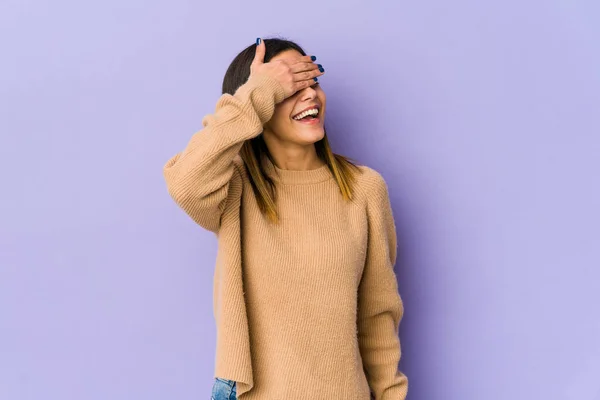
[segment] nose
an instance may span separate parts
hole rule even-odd
[[[311,100],[315,98],[317,94],[317,91],[312,87],[310,86],[303,89],[302,88],[301,95],[301,100]]]

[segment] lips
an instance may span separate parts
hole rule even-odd
[[[320,123],[320,119],[317,117],[318,118],[306,119],[298,120],[294,120],[294,122],[307,125],[316,125]]]

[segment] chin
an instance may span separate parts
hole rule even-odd
[[[303,143],[306,144],[312,144],[321,140],[325,135],[324,131],[321,127],[321,129],[316,129],[308,131],[300,132],[297,136],[298,141]]]

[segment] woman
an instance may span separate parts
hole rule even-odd
[[[196,223],[218,235],[218,250],[213,285],[213,303],[217,332],[214,382],[212,399],[277,400],[369,400],[400,400],[405,398],[408,384],[406,376],[397,369],[401,353],[398,332],[403,308],[393,267],[396,260],[396,232],[386,184],[381,175],[369,167],[357,165],[343,156],[332,153],[325,132],[326,98],[317,78],[325,73],[323,67],[293,42],[279,39],[259,40],[241,52],[227,70],[215,112],[202,118],[203,129],[193,135],[186,148],[165,163],[164,174],[170,195]]]

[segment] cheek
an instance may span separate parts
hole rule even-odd
[[[280,126],[284,124],[287,124],[291,122],[291,114],[293,109],[292,105],[285,101],[284,102],[277,104],[275,107],[274,113],[271,119],[269,124],[273,126]]]
[[[319,88],[317,94],[318,99],[321,104],[324,111],[326,110],[326,96],[323,90]]]
[[[317,94],[317,98],[318,97],[322,105],[325,106],[326,104],[326,97],[325,92],[321,89],[320,88]]]

